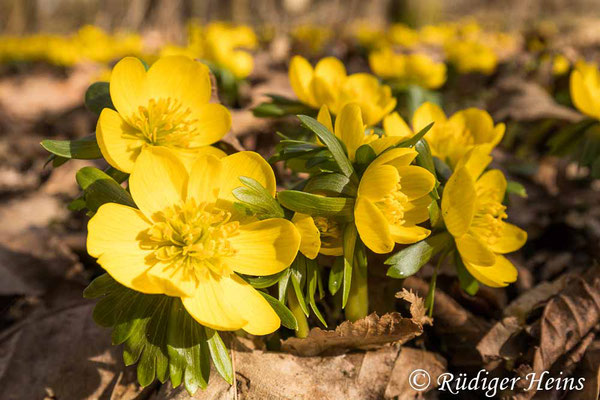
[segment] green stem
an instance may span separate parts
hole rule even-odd
[[[446,251],[440,255],[431,280],[429,290],[427,296],[425,300],[425,305],[428,309],[428,316],[432,318],[434,304],[435,292],[438,272],[440,268],[448,253]]]
[[[287,291],[288,306],[291,311],[296,318],[298,327],[295,333],[298,338],[304,338],[308,335],[309,327],[307,319],[301,307],[293,288],[289,287]]]
[[[351,321],[355,321],[360,319],[366,317],[369,312],[369,287],[367,281],[367,268],[361,268],[358,262],[355,259],[352,271],[352,283],[350,287],[350,292],[348,295],[348,301],[345,308],[346,318]]]

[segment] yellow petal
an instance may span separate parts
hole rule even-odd
[[[506,127],[504,123],[500,123],[494,127],[494,132],[492,140],[491,139],[490,144],[493,148],[494,147],[499,144],[502,139],[503,138],[505,133]]]
[[[505,177],[503,173],[499,170],[489,170],[484,173],[477,181],[475,185],[477,191],[481,190],[484,191],[486,196],[490,196],[492,200],[496,202],[501,203],[504,199],[507,186],[507,182]]]
[[[382,212],[369,200],[363,197],[358,197],[356,203],[354,211],[355,223],[361,239],[366,246],[375,253],[382,254],[388,253],[394,249],[394,241],[390,233],[389,224]]]
[[[469,262],[476,265],[485,266],[490,266],[494,264],[496,257],[494,253],[476,237],[470,234],[466,234],[456,239],[456,245],[461,256],[465,262]]]
[[[301,240],[300,234],[290,221],[280,218],[273,218],[241,225],[238,234],[229,239],[236,254],[224,260],[230,268],[239,273],[250,275],[265,276],[277,273],[289,266],[297,255]]]
[[[417,133],[430,124],[431,122],[435,122],[434,127],[443,123],[447,121],[446,115],[441,108],[437,105],[433,103],[429,102],[425,102],[416,110],[413,116],[412,123],[414,132]]]
[[[116,64],[111,73],[110,83],[109,88],[111,99],[117,111],[126,118],[136,113],[140,105],[146,105],[147,101],[146,92],[146,71],[144,66],[140,60],[134,57],[125,57]]]
[[[466,233],[470,226],[474,215],[476,194],[474,182],[468,171],[464,168],[458,168],[452,175],[446,184],[442,197],[442,215],[446,226],[449,232],[455,237],[459,237]]]
[[[199,281],[197,288],[193,296],[187,297],[182,297],[181,300],[185,308],[196,321],[203,325],[216,330],[237,330],[242,328],[248,323],[234,307],[235,299],[227,298],[224,281],[230,279],[225,277],[216,278],[212,273],[209,273],[208,278]]]
[[[335,124],[335,134],[346,146],[350,160],[354,162],[356,150],[364,143],[365,136],[364,131],[364,126],[361,114],[361,109],[357,104],[351,103],[343,107],[336,119]]]
[[[314,71],[313,68],[307,60],[300,56],[294,56],[291,61],[289,69],[289,77],[291,86],[294,92],[300,101],[315,107],[317,106],[311,92],[310,85],[313,78]]]
[[[396,145],[401,142],[404,138],[397,136],[393,136],[389,137],[382,137],[373,141],[367,144],[372,148],[376,155],[380,154],[389,148]]]
[[[513,282],[516,281],[518,273],[517,270],[510,261],[503,256],[497,255],[496,260],[493,266],[480,266],[464,261],[465,266],[471,275],[477,280],[483,284],[490,287],[504,287]]]
[[[489,246],[491,250],[497,253],[503,254],[512,252],[517,250],[521,248],[525,243],[527,239],[527,233],[520,228],[512,224],[503,222],[503,226],[501,235],[499,239],[494,243]]]
[[[90,220],[88,224],[87,251],[93,257],[98,258],[98,262],[116,281],[129,288],[144,293],[162,293],[161,289],[148,279],[146,273],[151,266],[146,263],[146,257],[151,256],[151,251],[140,247],[139,235],[150,227],[150,223],[139,210],[115,203],[108,203],[101,206],[96,213]]]
[[[160,288],[162,293],[168,296],[178,297],[193,296],[198,286],[198,281],[196,277],[195,272],[186,266],[177,266],[173,264],[169,264],[158,262],[153,267],[148,270],[147,275],[148,278],[155,286]]]
[[[219,104],[201,104],[192,110],[192,118],[196,120],[194,127],[196,134],[191,141],[190,145],[194,147],[206,146],[214,143],[222,139],[225,134],[231,129],[231,115],[227,108]]]
[[[309,259],[315,259],[317,256],[321,247],[320,233],[312,217],[308,215],[299,213],[295,213],[292,218],[292,222],[295,226],[301,236],[301,240],[299,248],[299,251]]]
[[[474,140],[473,144],[490,144],[495,138],[494,125],[491,116],[486,111],[475,108],[470,108],[456,112],[450,117],[449,122],[452,125],[459,131],[471,136]]]
[[[338,87],[342,83],[346,77],[346,70],[344,65],[341,61],[334,57],[325,57],[318,62],[315,67],[314,73],[315,77],[321,78],[334,89]]]
[[[195,162],[200,156],[207,155],[212,155],[220,159],[228,155],[225,152],[213,146],[204,146],[200,147],[187,149],[189,148],[171,147],[170,149],[179,159],[185,166],[188,173],[191,171],[192,167]]]
[[[404,217],[405,225],[415,225],[427,221],[429,218],[429,210],[428,208],[432,201],[430,196],[427,195],[420,198],[414,200],[409,203],[404,211]]]
[[[413,131],[411,130],[404,120],[397,112],[393,112],[393,113],[387,116],[383,120],[383,126],[385,134],[389,136],[399,137],[404,140],[409,138],[414,135]]]
[[[316,104],[319,105],[323,104],[335,109],[337,99],[336,92],[335,88],[322,77],[315,76],[311,82],[310,86],[310,90],[314,98]]]
[[[471,175],[472,179],[477,180],[479,177],[490,163],[492,158],[489,154],[491,149],[490,146],[484,145],[479,145],[472,148],[460,159],[455,168],[455,170],[463,168]]]
[[[424,239],[428,237],[430,233],[430,230],[419,226],[406,226],[390,225],[389,229],[394,242],[401,244],[412,244]]]
[[[358,192],[358,196],[364,197],[374,202],[380,201],[386,196],[394,191],[400,179],[398,172],[392,165],[370,165],[363,175],[359,184]]]
[[[187,195],[187,199],[194,198],[197,204],[207,203],[212,204],[217,201],[221,184],[222,167],[221,162],[217,157],[210,155],[203,155],[198,157],[193,166],[190,173],[188,182]]]
[[[265,335],[273,332],[279,328],[280,324],[280,319],[271,306],[261,294],[249,284],[233,273],[229,278],[222,278],[222,285],[226,299],[232,303],[236,310],[247,322],[242,329],[251,334],[256,335]]]
[[[401,191],[408,197],[408,200],[414,200],[423,197],[433,190],[435,183],[435,177],[427,169],[417,166],[403,166],[397,168],[400,178]]]
[[[184,107],[188,107],[192,111],[197,109],[209,102],[211,95],[211,86],[209,70],[207,66],[199,62],[193,60],[185,56],[169,56],[161,58],[152,65],[147,73],[147,89],[149,98],[162,99],[172,98],[180,102]]]
[[[138,137],[135,130],[128,124],[121,117],[118,113],[111,109],[105,108],[101,112],[96,129],[96,138],[100,149],[104,157],[110,165],[121,171],[129,173],[132,171],[135,161],[146,142]]]
[[[223,207],[227,207],[238,200],[233,196],[232,190],[243,185],[239,179],[242,176],[252,178],[261,184],[271,195],[275,196],[276,186],[275,177],[272,169],[268,163],[257,153],[249,151],[243,151],[221,158],[222,168],[221,187],[219,197]]]
[[[137,160],[129,180],[130,190],[133,198],[140,210],[150,219],[154,213],[161,211],[168,207],[181,203],[186,197],[188,174],[183,164],[172,151],[164,147],[146,147],[140,155]]]
[[[575,69],[570,76],[570,91],[573,104],[583,113],[594,118],[600,118],[600,105],[592,95],[590,89],[592,78],[585,79],[582,71]],[[586,72],[586,74],[591,75],[594,73]],[[595,78],[598,82],[598,77]]]
[[[318,122],[319,122],[326,127],[329,131],[333,133],[334,131],[331,116],[328,108],[326,105],[322,105],[319,111],[317,118]]]
[[[417,155],[417,151],[412,148],[395,148],[384,152],[375,159],[369,167],[378,165],[387,164],[397,167],[408,166],[415,159]]]

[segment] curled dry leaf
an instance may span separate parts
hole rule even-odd
[[[567,398],[569,400],[597,400],[600,396],[600,341],[594,341],[586,350],[582,360],[574,374],[577,377],[581,377],[585,379],[585,385],[582,391],[578,392],[571,392]]]
[[[305,339],[290,338],[282,342],[282,350],[297,355],[308,356],[340,354],[353,349],[368,349],[394,342],[402,344],[423,333],[423,324],[431,324],[431,319],[425,316],[425,310],[422,299],[411,292],[405,291],[400,293],[400,296],[411,303],[411,318],[405,318],[398,312],[387,313],[380,317],[375,312],[364,318],[354,322],[347,321],[343,323],[334,330],[323,330],[319,328],[313,328]]]

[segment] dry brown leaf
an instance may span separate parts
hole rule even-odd
[[[81,303],[31,318],[5,331],[0,337],[0,399],[42,399],[48,389],[54,393],[57,399],[95,399],[108,397],[119,373],[124,369],[119,347],[111,346],[109,331],[98,328],[92,319],[93,304]]]
[[[523,80],[522,78],[511,76],[499,82],[498,87],[499,92],[496,97],[498,101],[497,109],[493,112],[494,120],[533,121],[550,118],[574,122],[581,120],[584,116],[568,108],[560,105],[556,103],[544,88],[537,84]]]
[[[282,342],[282,350],[296,355],[309,356],[339,354],[355,349],[367,349],[380,346],[387,343],[396,342],[402,344],[422,334],[424,326],[418,321],[411,318],[405,318],[400,314],[396,312],[385,314],[380,317],[375,313],[357,321],[353,322],[348,321],[344,322],[334,330],[323,330],[319,328],[313,328],[305,339],[289,338]]]
[[[236,377],[237,387],[231,387],[213,372],[206,391],[199,391],[192,397],[182,388],[173,389],[165,384],[151,400],[182,400],[197,399],[232,400],[236,391],[239,400],[280,400],[303,399],[336,400],[344,399],[361,400],[376,400],[397,398],[405,400],[418,398],[419,393],[407,387],[407,377],[414,369],[421,368],[430,371],[434,385],[440,373],[445,372],[446,362],[441,356],[423,350],[391,346],[367,352],[325,357],[301,357],[289,354],[256,351],[252,352],[235,352]]]
[[[578,392],[571,392],[567,398],[569,400],[597,400],[600,396],[600,341],[594,341],[586,350],[582,361],[579,365],[573,376],[577,377],[581,377],[585,379],[585,385],[582,391]]]
[[[420,297],[411,290],[404,289],[403,287],[402,291],[397,293],[395,297],[403,299],[410,303],[410,312],[413,319],[414,319],[423,325],[432,325],[433,321],[432,318],[426,315],[426,309],[425,304],[423,298]]]

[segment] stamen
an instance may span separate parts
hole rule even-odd
[[[395,189],[376,204],[380,209],[391,224],[396,225],[404,225],[404,212],[408,203],[408,198],[401,190],[401,184],[398,182]]]
[[[223,259],[235,255],[236,251],[229,240],[239,232],[239,221],[230,221],[231,217],[230,213],[205,204],[198,204],[192,199],[181,205],[172,206],[158,213],[154,217],[155,223],[148,229],[146,238],[141,245],[152,250],[156,261],[166,263],[175,268],[184,268],[194,275],[199,280],[205,279],[209,270],[220,276],[227,276],[233,272],[223,263]]]

